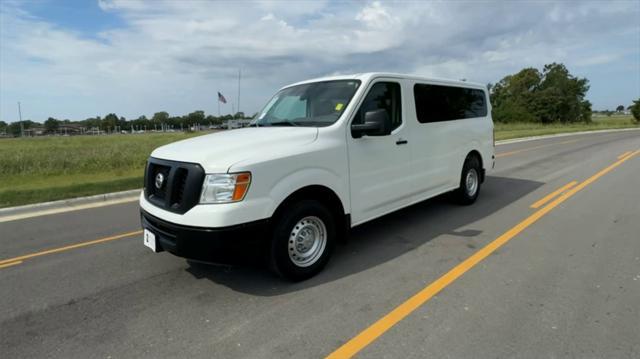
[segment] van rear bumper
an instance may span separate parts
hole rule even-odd
[[[156,217],[141,209],[141,226],[156,235],[158,249],[167,251],[177,256],[202,261],[220,263],[242,263],[253,260],[267,249],[269,220],[268,219],[221,228],[209,228],[185,226],[169,222]]]

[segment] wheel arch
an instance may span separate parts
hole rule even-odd
[[[476,149],[472,149],[474,150],[469,151],[466,156],[463,162],[463,167],[467,159],[471,157],[476,157],[478,160],[480,164],[480,177],[481,182],[484,182],[485,177],[485,173],[484,162],[481,153]]]
[[[343,203],[337,193],[329,187],[321,185],[308,185],[294,191],[283,200],[280,203],[276,208],[272,216],[274,220],[280,217],[284,210],[293,203],[303,200],[314,200],[323,204],[333,214],[336,221],[336,226],[339,230],[339,233],[343,232],[341,229],[347,230],[350,226],[350,215],[345,210]]]

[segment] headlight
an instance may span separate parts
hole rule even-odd
[[[210,174],[205,176],[200,199],[200,204],[223,203],[237,202],[243,200],[249,187],[251,180],[251,174],[247,172],[242,173],[228,174]]]

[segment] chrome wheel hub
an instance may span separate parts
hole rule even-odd
[[[317,262],[322,255],[325,249],[327,240],[326,226],[320,218],[313,216],[309,216],[303,218],[295,224],[290,234],[288,241],[288,252],[290,260],[298,267],[307,267],[312,265]]]
[[[470,169],[467,173],[466,179],[465,180],[466,188],[466,192],[469,197],[473,197],[476,193],[478,189],[479,178],[476,169]]]

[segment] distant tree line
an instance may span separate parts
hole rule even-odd
[[[616,107],[615,111],[613,110],[608,110],[610,109],[599,111],[594,111],[593,110],[594,114],[598,114],[607,116],[611,116],[615,114],[620,114],[625,113],[625,108],[623,105],[620,105]],[[629,105],[631,106],[626,107],[626,110],[629,110],[633,115],[633,110],[636,101],[634,101],[634,105]]]
[[[247,118],[243,112],[238,112],[233,115],[229,114],[220,116],[206,115],[204,111],[198,110],[183,116],[170,116],[168,112],[164,111],[156,112],[150,119],[143,115],[135,119],[129,120],[122,116],[118,116],[114,113],[110,113],[103,117],[98,116],[79,121],[72,121],[67,119],[59,120],[50,116],[44,123],[35,122],[30,120],[22,121],[23,129],[20,122],[14,122],[8,125],[5,121],[0,121],[0,133],[5,133],[10,136],[20,136],[22,129],[27,130],[35,128],[44,128],[44,133],[55,133],[62,127],[66,125],[71,125],[80,126],[89,130],[93,130],[110,132],[119,131],[162,130],[188,130],[196,125],[203,126],[216,125],[220,125],[226,121],[234,119],[242,119]]]
[[[544,66],[541,72],[534,68],[526,68],[516,73],[505,77],[497,83],[488,85],[493,111],[493,119],[497,122],[512,122],[557,123],[590,122],[592,114],[592,105],[585,97],[589,87],[588,79],[573,76],[563,64],[553,63]],[[54,133],[63,125],[73,124],[83,126],[84,128],[110,132],[118,131],[161,130],[171,129],[176,130],[187,130],[196,125],[204,126],[219,125],[228,120],[245,118],[245,114],[241,112],[220,116],[205,115],[204,111],[195,111],[183,116],[170,116],[166,111],[157,112],[149,119],[144,115],[130,121],[113,113],[108,114],[103,118],[97,116],[80,121],[60,120],[50,117],[42,124],[28,120],[21,122],[25,130],[36,127],[44,127],[46,133]],[[0,133],[16,136],[21,134],[21,124],[16,122],[9,124],[0,120]],[[628,107],[636,120],[640,122],[640,98]],[[618,105],[615,112],[621,112],[625,110],[624,105]],[[608,110],[600,112],[611,116],[614,112]]]

